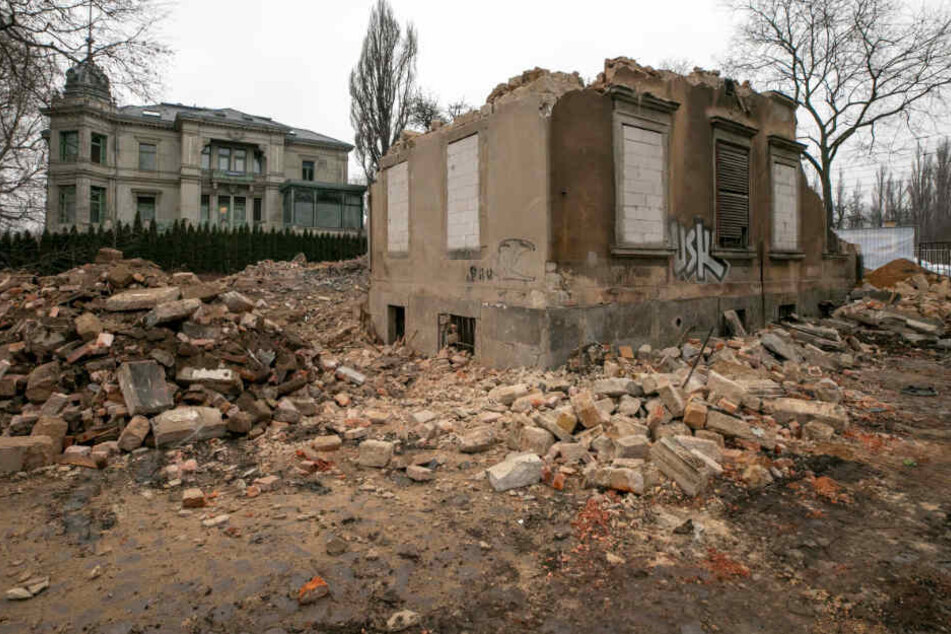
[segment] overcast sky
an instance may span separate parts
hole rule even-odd
[[[535,66],[564,71],[578,71],[586,81],[593,79],[602,68],[604,58],[624,55],[653,66],[672,60],[714,69],[728,52],[735,18],[720,0],[670,0],[661,2],[590,0],[567,3],[550,0],[484,0],[479,3],[456,4],[426,0],[390,0],[399,21],[414,23],[419,39],[418,84],[445,102],[462,100],[480,106],[496,84]],[[174,52],[166,77],[162,100],[206,107],[231,107],[351,142],[354,136],[349,120],[348,75],[358,58],[373,0],[170,0],[171,14],[162,31]],[[870,187],[877,160],[891,160],[902,172],[910,161],[913,144],[879,158],[852,157],[843,165],[849,185],[860,179]],[[362,172],[351,154],[351,177]]]
[[[456,4],[423,0],[390,0],[400,21],[413,21],[419,38],[418,83],[445,102],[461,100],[479,106],[498,83],[535,66],[564,71],[577,71],[588,81],[602,69],[604,58],[625,55],[651,65],[667,59],[689,60],[690,64],[714,68],[717,57],[726,53],[732,18],[717,0],[681,0],[662,2],[588,0],[568,3],[536,0],[484,0],[479,3]],[[206,107],[230,107],[353,142],[349,116],[348,74],[358,59],[372,0],[180,0],[174,4],[164,35],[174,52],[162,100]]]

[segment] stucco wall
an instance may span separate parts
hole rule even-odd
[[[548,121],[535,98],[495,106],[495,113],[416,137],[409,144],[385,157],[382,174],[371,190],[371,311],[377,332],[386,337],[388,304],[406,307],[406,337],[415,348],[433,354],[439,347],[438,314],[445,313],[477,318],[477,354],[499,365],[515,364],[540,353],[541,321],[526,318],[527,309],[545,306],[545,265],[548,249]],[[447,246],[447,144],[478,133],[479,137],[479,249],[451,253]],[[407,160],[409,184],[409,249],[407,254],[387,253],[387,167]]]
[[[850,287],[855,263],[849,258],[824,256],[825,228],[823,205],[800,173],[798,181],[799,254],[772,253],[772,156],[780,150],[770,137],[795,138],[795,121],[792,109],[783,100],[756,94],[742,95],[742,101],[726,93],[724,85],[691,84],[684,77],[661,82],[630,77],[629,87],[679,104],[670,119],[668,216],[673,222],[668,233],[668,248],[678,243],[677,225],[688,231],[697,228],[697,223],[714,238],[715,216],[714,146],[717,134],[711,120],[717,116],[756,130],[750,141],[750,237],[748,253],[731,253],[713,248],[711,255],[727,270],[721,281],[708,269],[702,282],[695,273],[678,269],[677,251],[620,255],[615,251],[616,195],[612,121],[616,104],[610,95],[589,88],[564,95],[552,109],[551,140],[552,259],[557,265],[556,277],[565,294],[559,303],[570,311],[582,307],[599,307],[576,332],[578,340],[601,333],[612,343],[675,340],[688,331],[696,333],[718,321],[721,311],[734,306],[746,310],[748,323],[755,326],[776,317],[780,304],[795,304],[801,313],[815,312],[819,301],[839,296]],[[613,305],[641,306],[642,313],[659,315],[646,326],[628,315],[617,324],[592,323],[593,316]],[[663,302],[684,302],[702,309],[684,311],[682,315]],[[552,295],[553,307],[560,301]]]

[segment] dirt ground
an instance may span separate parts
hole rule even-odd
[[[662,495],[642,497],[582,489],[576,477],[561,491],[542,485],[496,494],[484,479],[485,459],[449,451],[431,451],[437,475],[435,482],[412,482],[401,471],[366,469],[355,465],[356,443],[346,442],[326,471],[307,476],[289,475],[296,447],[319,431],[303,428],[272,438],[214,440],[183,447],[180,452],[142,451],[101,471],[65,466],[0,480],[0,571],[10,586],[34,575],[50,575],[52,585],[30,601],[0,603],[0,632],[187,633],[386,632],[388,617],[402,609],[417,611],[422,621],[408,632],[642,632],[675,634],[781,632],[831,633],[951,632],[951,358],[909,349],[847,374],[841,386],[872,397],[847,435],[817,446],[813,454],[793,456],[796,474],[755,491],[739,484],[728,472],[706,496],[687,499],[668,487]],[[182,488],[170,487],[157,475],[169,461],[194,457],[199,468],[185,477],[185,486],[200,486],[211,499],[211,508],[182,510]],[[338,310],[339,285],[327,284],[315,306],[276,302],[273,284],[256,294],[268,298],[276,316],[310,322],[314,312]],[[286,474],[276,489],[247,498],[234,483],[258,472]],[[316,574],[328,582],[331,595],[310,605],[298,605],[298,588]],[[401,402],[407,409],[422,406],[434,385],[421,380],[410,386]],[[905,395],[900,390],[908,384],[934,387],[938,397]],[[227,515],[222,524],[206,528],[201,520]]]

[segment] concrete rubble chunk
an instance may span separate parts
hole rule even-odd
[[[172,286],[151,288],[135,289],[113,295],[106,300],[105,309],[111,312],[124,312],[144,310],[149,310],[160,304],[177,300],[180,296],[180,288]]]
[[[628,458],[647,459],[650,448],[650,443],[647,438],[641,435],[629,435],[614,440],[616,458]]]
[[[739,383],[726,377],[715,371],[711,370],[707,380],[707,386],[710,396],[710,402],[715,402],[721,398],[726,398],[734,403],[743,403],[747,396],[747,390]]]
[[[780,423],[785,423],[793,420],[803,423],[814,420],[830,425],[839,433],[845,432],[849,425],[849,417],[845,408],[839,404],[817,401],[809,401],[791,398],[780,398],[765,402],[766,410]]]
[[[574,413],[570,408],[561,408],[557,410],[541,412],[536,414],[533,419],[538,426],[546,430],[555,436],[560,441],[573,442],[573,432],[577,424],[577,418]]]
[[[162,412],[152,420],[152,430],[156,447],[160,448],[181,443],[186,443],[224,436],[227,431],[227,426],[219,410],[211,407],[196,407],[186,406]]]
[[[182,507],[187,509],[196,508],[201,508],[206,506],[207,502],[204,494],[200,488],[188,488],[183,491],[182,498]]]
[[[8,474],[27,471],[54,463],[57,454],[54,440],[47,436],[33,436],[0,437],[0,474]]]
[[[65,420],[59,417],[51,416],[41,416],[34,425],[30,435],[33,436],[45,436],[53,440],[55,453],[60,453],[63,448],[63,442],[69,430],[69,425]]]
[[[493,429],[488,426],[484,426],[473,429],[461,437],[459,450],[463,453],[479,453],[489,450],[496,442],[496,437]]]
[[[204,302],[214,300],[222,291],[221,285],[215,283],[199,283],[181,287],[181,295],[183,299],[198,299]]]
[[[226,395],[237,395],[243,391],[243,382],[238,372],[229,368],[202,368],[186,366],[180,369],[176,375],[176,382],[188,386],[194,384],[202,385]]]
[[[332,435],[316,436],[312,441],[312,446],[315,451],[322,452],[338,451],[342,445],[342,440],[340,436],[331,434]]]
[[[488,394],[489,398],[507,406],[511,406],[516,400],[527,395],[530,391],[527,385],[521,384],[506,386],[500,386],[492,389]]]
[[[302,415],[292,400],[288,398],[283,398],[278,402],[277,407],[274,411],[273,418],[276,422],[295,424],[301,421]]]
[[[419,624],[420,620],[419,614],[410,610],[401,610],[391,615],[387,620],[387,630],[390,632],[398,632],[406,630]]]
[[[803,359],[796,346],[792,342],[788,342],[784,340],[777,334],[770,332],[760,336],[760,343],[769,351],[782,360],[788,360],[800,363]]]
[[[684,409],[683,422],[689,427],[695,430],[703,429],[705,427],[708,413],[708,407],[704,404],[695,400],[689,402]]]
[[[393,456],[394,450],[394,446],[392,442],[376,440],[365,440],[359,446],[359,452],[357,460],[358,464],[365,467],[383,468],[388,465]]]
[[[413,421],[417,424],[424,424],[432,421],[436,419],[437,415],[433,412],[428,410],[423,410],[415,412],[411,415]]]
[[[826,442],[832,439],[835,433],[835,429],[830,425],[814,420],[806,423],[802,428],[802,434],[804,439],[813,441]]]
[[[656,483],[651,470],[646,468],[642,465],[637,467],[625,467],[615,466],[595,467],[590,472],[586,472],[585,487],[601,487],[624,492],[628,492],[642,495]]]
[[[219,298],[231,312],[238,313],[248,312],[254,309],[254,303],[246,296],[236,291],[228,291],[220,295]]]
[[[147,327],[153,327],[164,324],[182,321],[192,316],[202,305],[201,299],[181,299],[163,303],[158,305],[145,315],[144,322]]]
[[[609,420],[596,405],[591,392],[588,390],[580,390],[570,398],[570,400],[576,415],[584,427],[589,428],[595,427]]]
[[[625,416],[637,416],[641,408],[642,404],[641,399],[633,397],[629,395],[623,395],[620,399],[618,406],[618,413],[619,413]]]
[[[656,426],[653,430],[653,436],[655,441],[667,436],[689,436],[691,432],[689,427],[680,422],[672,422]]]
[[[755,442],[759,439],[754,434],[750,425],[741,419],[737,418],[716,410],[712,410],[708,412],[706,429],[719,433],[728,438],[738,438]]]
[[[335,372],[336,379],[347,381],[355,385],[360,386],[366,382],[366,376],[363,374],[347,366],[339,366]]]
[[[658,393],[661,400],[675,418],[683,417],[685,406],[685,400],[683,390],[678,386],[669,383],[659,386]]]
[[[435,474],[433,470],[420,465],[411,465],[406,468],[406,474],[409,479],[419,482],[431,481],[435,479]]]
[[[519,450],[525,452],[531,452],[541,456],[546,455],[551,446],[555,443],[555,437],[548,431],[539,427],[527,426],[521,429],[519,446]]]
[[[608,378],[595,381],[591,390],[597,397],[607,396],[613,398],[618,398],[625,395],[636,396],[642,391],[634,380],[626,378]]]
[[[40,365],[33,369],[28,376],[26,387],[26,395],[29,400],[34,403],[43,403],[47,401],[53,393],[57,387],[60,379],[60,367],[58,363],[54,361]]]
[[[501,462],[487,469],[488,481],[495,491],[502,492],[513,489],[525,487],[540,482],[544,463],[540,457],[533,453],[515,453],[508,456]]]
[[[731,309],[723,312],[724,321],[725,321],[732,335],[736,337],[747,337],[747,332],[736,311]]]
[[[686,495],[695,496],[703,492],[708,488],[711,477],[722,473],[722,468],[714,461],[699,451],[686,447],[675,437],[666,437],[655,443],[651,450],[650,455],[652,461],[663,474],[675,481]]]
[[[124,256],[122,251],[114,248],[103,247],[99,249],[95,258],[95,263],[100,264],[108,264],[122,260]]]
[[[99,318],[93,313],[86,312],[78,316],[74,322],[74,326],[78,335],[85,341],[89,341],[95,339],[104,329],[103,325]]]
[[[123,451],[130,452],[142,446],[151,428],[148,419],[144,416],[138,415],[131,418],[122,431],[119,436],[118,443],[118,448]]]
[[[698,451],[718,463],[722,463],[722,436],[719,442],[709,438],[697,437],[686,435],[677,436],[677,441],[688,448]]]
[[[140,414],[149,415],[161,412],[174,407],[174,402],[166,382],[165,369],[153,360],[122,363],[117,373],[117,380],[129,414],[134,416]]]
[[[513,412],[525,413],[529,412],[538,407],[544,402],[544,395],[541,391],[530,392],[530,393],[515,400],[510,406]]]

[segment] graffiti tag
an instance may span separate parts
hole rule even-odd
[[[680,225],[675,220],[671,224],[671,234],[675,243],[675,249],[674,274],[682,280],[688,281],[693,278],[700,283],[710,281],[708,275],[717,281],[723,281],[729,273],[730,267],[728,262],[712,255],[713,233],[704,227],[702,220],[697,219],[694,225],[688,229]]]
[[[524,255],[530,252],[534,252],[536,248],[534,243],[524,239],[510,238],[500,241],[498,248],[498,259],[500,272],[499,277],[503,280],[509,280],[530,282],[535,280],[534,276],[528,275],[521,270]]]
[[[469,282],[482,281],[491,281],[494,276],[494,272],[492,268],[482,267],[470,266],[467,272],[466,280]]]

